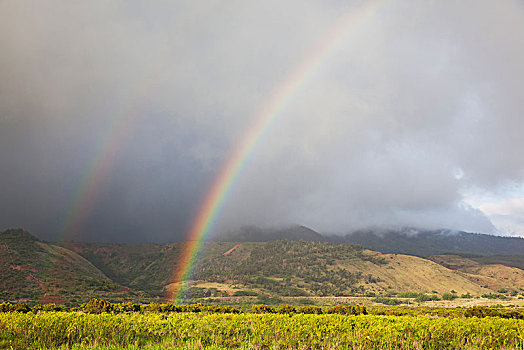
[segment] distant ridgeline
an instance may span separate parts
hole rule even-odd
[[[344,243],[359,244],[364,248],[384,253],[390,253],[407,254],[419,256],[428,256],[449,253],[483,255],[524,255],[524,239],[515,237],[504,237],[444,229],[438,230],[420,230],[412,228],[390,229],[371,229],[355,231],[345,235],[323,235],[302,225],[281,229],[263,229],[255,227],[244,227],[235,232],[231,232],[219,238],[220,241],[243,242],[263,242],[281,239],[313,241],[321,241],[336,244]]]

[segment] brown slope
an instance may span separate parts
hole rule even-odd
[[[487,288],[494,290],[506,289],[507,290],[524,290],[524,270],[520,268],[497,264],[482,263],[466,257],[455,255],[438,255],[430,257],[430,259],[440,264],[449,268],[460,272],[467,278],[473,282],[481,286],[487,286]]]
[[[388,261],[388,265],[378,265],[365,261],[351,260],[340,264],[350,271],[363,271],[372,275],[380,280],[373,285],[368,283],[367,289],[376,292],[393,291],[402,292],[400,291],[429,292],[436,291],[441,294],[453,290],[459,293],[463,293],[480,294],[485,291],[477,284],[471,281],[460,273],[444,267],[432,261],[418,257],[399,254],[383,254],[367,251],[368,254],[372,254],[383,257]]]

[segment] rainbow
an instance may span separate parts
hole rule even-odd
[[[121,145],[124,141],[131,133],[133,121],[136,117],[136,113],[128,111],[126,112],[117,114],[110,120],[104,140],[96,150],[92,159],[79,182],[72,204],[63,223],[59,229],[59,240],[76,238],[79,231],[91,212],[102,186],[103,181],[110,169]]]
[[[142,70],[143,74],[139,78],[139,83],[123,91],[119,101],[114,106],[113,113],[108,116],[103,138],[96,148],[79,181],[69,209],[59,227],[58,232],[58,240],[78,238],[78,233],[91,213],[99,194],[103,187],[103,182],[113,166],[121,147],[131,135],[135,126],[135,121],[139,115],[140,110],[157,79],[163,73],[161,64],[167,56],[169,48],[167,46],[162,50],[158,51],[155,55],[151,56]]]
[[[326,61],[339,50],[342,46],[358,28],[376,13],[387,0],[375,0],[366,2],[361,6],[339,20],[326,37],[328,38],[313,50],[311,54],[288,75],[271,93],[265,106],[254,118],[254,122],[230,156],[212,185],[195,219],[179,258],[172,277],[173,287],[166,293],[166,298],[180,304],[185,282],[189,278],[202,244],[206,238],[223,206],[226,198],[246,163],[249,156],[253,151],[263,136],[299,92],[301,87],[305,86]]]

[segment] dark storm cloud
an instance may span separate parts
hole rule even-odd
[[[4,1],[0,5],[0,123],[0,228],[22,226],[47,239],[57,239],[85,177],[106,143],[111,160],[106,174],[100,179],[98,194],[77,235],[80,239],[114,241],[167,241],[183,239],[214,177],[271,92],[325,37],[341,15],[361,5],[333,2],[267,2],[252,4],[241,2],[104,2],[69,3]],[[408,225],[497,232],[487,217],[467,200],[474,190],[504,193],[504,184],[522,183],[522,100],[524,76],[523,7],[517,1],[415,2],[386,2],[321,67],[265,135],[248,160],[217,221],[217,230],[248,224],[270,226],[293,223],[308,225],[325,232],[342,232],[371,225]]]

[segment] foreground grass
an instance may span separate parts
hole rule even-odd
[[[28,349],[65,348],[82,349],[118,349],[122,348],[137,349],[228,349],[232,348],[251,349],[456,349],[524,349],[524,320],[504,319],[496,317],[476,318],[432,318],[425,316],[384,316],[370,315],[348,316],[334,314],[324,315],[236,314],[193,314],[189,313],[161,314],[91,314],[67,312],[25,314],[13,312],[0,314],[0,349]]]

